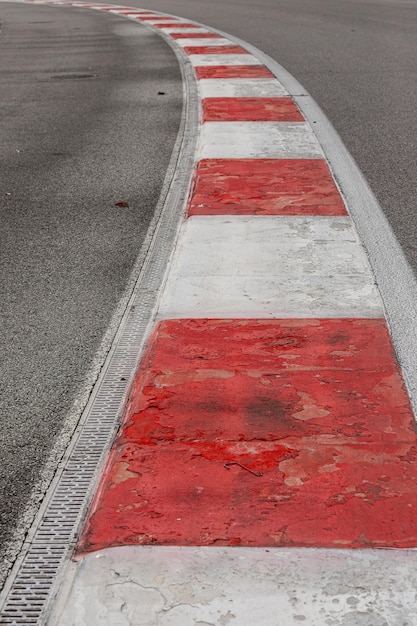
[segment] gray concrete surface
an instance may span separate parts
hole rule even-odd
[[[239,37],[256,46],[286,68],[309,92],[326,114],[363,172],[382,207],[413,269],[417,272],[417,218],[415,192],[417,185],[417,131],[415,117],[417,106],[417,3],[409,0],[229,0],[131,0],[130,5],[168,12],[199,21]]]
[[[182,87],[178,64],[172,51],[160,38],[139,25],[129,23],[118,17],[81,9],[0,4],[0,109],[1,113],[0,146],[0,291],[1,295],[0,374],[0,560],[3,576],[15,549],[10,543],[35,484],[39,486],[25,517],[36,511],[36,498],[42,496],[41,473],[46,484],[55,467],[45,468],[45,463],[64,426],[89,373],[100,366],[98,350],[125,289],[155,207],[177,133],[182,107]],[[129,203],[127,207],[114,206],[120,201]]]
[[[59,605],[48,626],[135,626],[143,623],[149,626],[298,626],[412,626],[417,623],[415,596],[417,577],[415,566],[416,554],[414,550],[349,550],[278,548],[143,546],[130,546],[109,549],[88,556],[77,566],[75,582],[69,590],[64,608]]]

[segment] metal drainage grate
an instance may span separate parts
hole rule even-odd
[[[82,419],[80,429],[73,438],[63,469],[58,473],[24,547],[22,554],[5,586],[0,621],[1,625],[37,625],[45,623],[52,599],[58,591],[64,572],[76,543],[77,537],[102,465],[112,441],[129,385],[145,343],[154,314],[158,295],[176,239],[191,182],[198,124],[198,95],[193,70],[184,52],[162,33],[158,32],[173,48],[179,59],[185,85],[185,102],[180,128],[148,239],[149,248],[140,276],[102,376],[94,389],[93,398]]]

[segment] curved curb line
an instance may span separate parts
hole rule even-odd
[[[329,120],[320,107],[300,83],[281,65],[257,48],[237,37],[215,28],[209,28],[238,45],[243,46],[269,69],[284,86],[295,101],[315,133],[327,159],[345,200],[347,208],[354,222],[362,243],[367,251],[385,309],[386,318],[397,355],[415,414],[417,414],[417,370],[416,366],[417,342],[417,280],[381,207],[358,166]],[[203,27],[207,25],[195,22]]]
[[[168,43],[177,57],[183,78],[184,101],[180,127],[153,219],[122,299],[124,311],[117,311],[119,326],[100,374],[95,376],[97,380],[68,446],[7,580],[0,595],[0,623],[14,623],[2,621],[3,611],[10,609],[16,612],[25,610],[25,597],[40,596],[37,613],[33,609],[23,614],[27,619],[40,617],[54,595],[57,579],[75,545],[79,530],[104,464],[108,450],[115,435],[131,381],[147,341],[164,278],[175,245],[191,181],[199,120],[197,88],[193,70],[184,52],[158,30],[152,29]],[[63,3],[40,2],[44,6],[72,7]],[[19,4],[34,4],[23,0],[10,0]],[[50,457],[57,457],[55,448]]]
[[[161,220],[155,227],[152,242],[138,283],[100,380],[74,439],[52,486],[25,547],[24,555],[16,566],[7,591],[11,591],[13,585],[28,590],[28,575],[44,578],[42,573],[53,561],[58,580],[44,583],[45,598],[38,617],[44,618],[61,581],[69,553],[75,544],[78,529],[85,509],[115,430],[131,376],[145,345],[156,309],[179,230],[179,208],[183,209],[190,184],[198,122],[196,89],[190,62],[171,38],[149,24],[150,29],[159,34],[174,49],[185,77],[185,109],[182,128],[184,134],[177,142],[170,168],[168,190],[164,199]],[[336,133],[318,106],[296,80],[278,64],[256,48],[230,35],[210,27],[211,31],[227,37],[230,41],[243,46],[279,79],[299,106],[317,137],[330,163],[369,255],[385,304],[390,325],[404,375],[411,391],[417,390],[417,375],[409,364],[411,351],[406,349],[402,334],[408,331],[409,313],[401,309],[403,315],[398,323],[396,315],[399,311],[398,298],[405,295],[411,300],[413,289],[417,292],[411,271],[377,202],[360,172]],[[74,502],[81,499],[81,490],[84,498],[73,515],[72,525],[54,529],[55,520]],[[97,9],[106,7],[99,5],[87,7],[84,3],[47,2],[38,4],[81,7]],[[96,447],[93,462],[89,458],[87,470],[79,469],[86,457],[91,455],[92,441]],[[107,4],[107,9],[124,18],[121,6]],[[55,542],[44,539],[51,530],[56,531]],[[379,241],[375,244],[372,237],[372,224],[378,233]],[[388,254],[388,250],[399,255],[394,264]],[[407,280],[393,289],[403,272]],[[392,263],[389,279],[383,276],[389,266],[383,263]],[[79,490],[73,497],[74,485],[78,481]]]
[[[417,350],[417,280],[385,215],[379,203],[358,166],[324,112],[301,84],[282,66],[256,47],[235,36],[197,21],[193,20],[196,25],[205,28],[226,38],[237,45],[243,47],[271,71],[287,90],[302,112],[316,135],[338,184],[363,245],[366,250],[384,306],[387,323],[389,327],[392,340],[415,414],[417,414],[417,372],[415,356]],[[168,42],[170,38],[161,33]]]

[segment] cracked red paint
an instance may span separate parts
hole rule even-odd
[[[179,22],[175,22],[171,21],[169,22],[163,22],[165,23],[159,22],[152,25],[156,27],[157,28],[182,28],[186,29],[191,28],[196,29],[201,28],[198,24]],[[166,17],[165,20],[167,19]]]
[[[353,547],[417,547],[416,503],[417,475],[417,429],[395,359],[384,319],[315,320],[172,320],[159,323],[135,383],[125,418],[79,547],[80,553],[116,545],[139,544]],[[236,461],[263,475],[258,477],[236,466],[225,469],[225,461]]]
[[[189,33],[187,34],[187,38],[204,39],[223,38],[223,36],[215,33],[211,33],[209,32],[207,33]],[[170,37],[174,39],[180,39],[184,38],[184,34],[180,33],[170,33]]]
[[[206,98],[202,101],[203,111],[203,122],[212,121],[273,121],[302,122],[304,119],[295,102],[289,97],[260,97],[228,98],[214,97],[212,98]]]
[[[326,162],[318,159],[205,159],[198,163],[194,177],[193,188],[189,204],[189,215],[216,215],[233,214],[237,215],[258,214],[297,215],[346,215],[346,209]]]
[[[226,45],[228,46],[186,46],[183,48],[186,54],[216,54],[220,55],[227,54],[248,54],[247,50],[240,46]]]
[[[202,66],[194,68],[198,79],[213,78],[275,78],[273,74],[265,66],[259,65],[226,66],[221,66],[219,63],[219,66]],[[219,57],[219,61],[221,61],[221,57]]]

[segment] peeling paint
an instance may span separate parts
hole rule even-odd
[[[246,55],[249,53],[243,47],[230,44],[226,46],[185,46],[183,49],[187,54],[196,55],[219,54],[218,55],[242,54]]]
[[[293,100],[288,97],[254,97],[232,98],[212,97],[203,99],[202,103],[203,111],[203,122],[222,121],[266,121],[289,122],[303,122],[304,118]]]
[[[193,189],[189,205],[189,215],[252,215],[256,214],[299,215],[332,215],[337,216],[346,215],[345,207],[325,161],[318,159],[207,159],[199,162],[195,171]]]
[[[159,323],[144,360],[146,367],[139,375],[98,496],[81,541],[80,553],[113,545],[140,544],[237,546],[406,547],[417,546],[415,493],[417,489],[417,430],[383,319],[330,319],[316,320],[172,320]],[[223,468],[226,461],[238,462],[263,476],[256,476],[237,467]]]
[[[210,67],[196,67],[195,69],[196,75],[198,79],[215,78],[274,78],[272,72],[262,65],[257,66],[247,65],[237,65],[233,66],[221,65]]]
[[[141,476],[141,472],[134,472],[129,468],[129,464],[125,462],[119,462],[112,465],[112,469],[111,478],[112,483],[116,485],[121,483],[132,478],[137,478]]]

